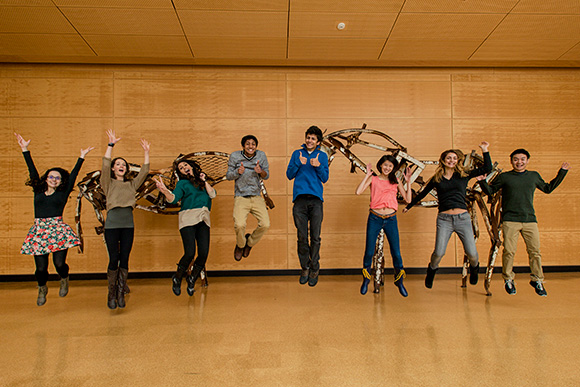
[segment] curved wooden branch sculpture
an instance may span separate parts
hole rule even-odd
[[[421,175],[426,165],[437,165],[438,161],[418,160],[407,153],[407,149],[391,137],[380,131],[366,128],[366,123],[361,128],[353,128],[336,131],[324,136],[321,147],[329,155],[329,165],[332,161],[336,153],[341,153],[350,161],[351,165],[350,173],[354,173],[358,169],[366,173],[366,163],[354,154],[351,148],[356,145],[368,147],[392,154],[399,162],[398,177],[402,177],[407,166],[412,170],[411,183],[420,187],[416,190],[412,189],[414,197],[427,183]],[[480,209],[492,244],[489,255],[484,286],[488,296],[492,294],[489,290],[495,262],[501,243],[500,210],[501,194],[497,193],[491,198],[489,198],[490,208],[488,209],[482,197],[482,193],[477,182],[473,187],[469,188],[466,196],[468,211],[471,216],[474,233],[476,240],[479,236],[479,231],[476,208]],[[384,232],[381,231],[377,239],[375,253],[373,257],[373,266],[375,293],[379,293],[384,283]],[[464,166],[469,170],[483,166],[483,158],[473,151],[465,157]],[[436,191],[430,191],[432,199],[419,203],[424,207],[436,207],[438,203]],[[465,287],[469,263],[465,255],[462,273],[462,286]],[[501,171],[495,162],[493,171],[485,179],[489,182],[494,179]],[[383,144],[386,139],[387,145],[376,144],[377,137]],[[398,200],[402,202],[400,195]]]
[[[184,155],[179,155],[174,161],[170,168],[150,171],[145,181],[136,192],[137,209],[148,211],[164,215],[178,215],[180,206],[168,203],[164,195],[160,195],[156,187],[153,177],[157,176],[164,180],[165,185],[172,191],[175,187],[177,180],[176,168],[180,161],[192,160],[198,163],[212,186],[226,180],[226,175],[229,157],[228,153],[212,151],[194,152]],[[106,198],[100,183],[101,170],[88,173],[77,185],[79,189],[75,218],[77,233],[81,242],[79,246],[79,252],[83,252],[84,247],[81,220],[82,197],[88,200],[92,205],[100,225],[94,228],[98,235],[104,233],[106,202]],[[268,195],[264,182],[260,179],[261,192],[269,209],[274,208],[274,203]],[[129,177],[135,177],[141,169],[139,165],[129,163]],[[200,276],[202,280],[202,285],[207,287],[207,274],[204,268]]]

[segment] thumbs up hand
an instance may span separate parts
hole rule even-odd
[[[260,165],[259,164],[259,160],[256,161],[256,166],[254,167],[254,171],[258,174],[260,175],[262,173],[262,169]]]
[[[319,152],[316,157],[316,158],[310,160],[310,162],[313,167],[317,167],[320,166],[320,162],[319,162],[318,158],[320,154]]]
[[[300,152],[299,159],[302,165],[305,165],[307,161],[307,158],[302,155],[302,152]]]
[[[241,176],[245,171],[245,167],[243,166],[243,162],[241,162],[241,165],[238,170],[238,172]]]

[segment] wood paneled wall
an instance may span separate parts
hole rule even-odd
[[[580,70],[475,69],[381,69],[235,68],[43,65],[0,65],[0,180],[5,188],[0,191],[0,274],[29,274],[35,270],[32,257],[19,255],[20,246],[34,218],[31,190],[24,185],[28,172],[12,132],[32,139],[30,149],[39,170],[58,165],[71,169],[81,147],[96,146],[96,150],[89,154],[80,175],[98,168],[107,143],[105,130],[113,127],[122,139],[113,152],[133,162],[143,162],[139,138],[151,140],[151,168],[167,167],[179,153],[207,150],[231,152],[240,148],[240,137],[251,132],[259,138],[259,148],[267,153],[271,166],[271,176],[266,185],[277,206],[270,212],[272,227],[248,258],[236,263],[233,258],[233,182],[219,183],[213,207],[209,270],[298,269],[296,236],[291,214],[292,182],[287,182],[285,171],[291,152],[302,144],[306,128],[314,123],[329,132],[363,125],[385,132],[407,147],[410,154],[421,159],[436,159],[442,151],[453,146],[470,152],[483,139],[490,141],[492,158],[509,170],[509,152],[518,147],[527,148],[532,155],[530,169],[538,170],[546,180],[551,180],[564,160],[573,165],[564,183],[550,196],[538,192],[535,203],[541,231],[544,265],[580,265],[580,197],[576,169],[580,164]],[[355,196],[354,191],[363,174],[350,174],[347,160],[338,155],[330,169],[330,179],[326,186],[321,258],[322,268],[353,268],[361,266],[369,195]],[[171,271],[183,252],[175,218],[135,210],[136,234],[130,261],[131,271]],[[417,208],[399,217],[402,253],[406,267],[425,267],[434,246],[436,209]],[[92,231],[97,223],[90,205],[84,200],[82,213],[86,246],[85,253],[68,252],[72,272],[105,272],[108,260],[103,240]],[[462,259],[462,245],[452,238],[442,266],[459,266]],[[477,244],[482,261],[486,262],[490,243],[485,233]],[[65,211],[65,221],[74,223],[75,191]],[[528,265],[523,242],[516,257],[516,265]],[[376,163],[378,153],[361,149],[365,161]],[[256,224],[250,216],[249,228]]]

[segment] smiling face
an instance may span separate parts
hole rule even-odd
[[[252,139],[251,138],[247,140],[246,140],[243,147],[243,150],[246,156],[251,157],[255,154],[257,147],[257,146],[256,142]]]
[[[443,161],[443,165],[448,168],[450,169],[454,169],[457,164],[458,160],[458,157],[456,153],[450,152],[444,157]]]
[[[393,163],[387,160],[381,166],[381,174],[385,175],[383,176],[388,176],[392,171],[394,167]]]
[[[193,168],[186,162],[180,162],[178,165],[178,169],[180,173],[186,176],[193,176]]]
[[[519,153],[512,155],[511,162],[514,171],[519,172],[524,172],[527,168],[527,166],[529,161],[528,157],[525,154]]]
[[[128,169],[127,166],[126,162],[122,159],[116,159],[114,163],[111,168],[113,172],[116,179],[119,180],[123,180],[125,175],[126,174]]]
[[[320,143],[317,136],[314,134],[307,134],[305,138],[305,143],[307,151],[314,151],[316,148]]]
[[[49,189],[56,189],[61,183],[62,178],[61,174],[57,171],[52,170],[48,173],[46,181]]]

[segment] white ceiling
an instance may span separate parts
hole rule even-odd
[[[580,67],[580,0],[0,0],[0,62],[99,63],[148,64],[334,66],[503,66]],[[346,28],[340,31],[336,25],[345,22]]]

